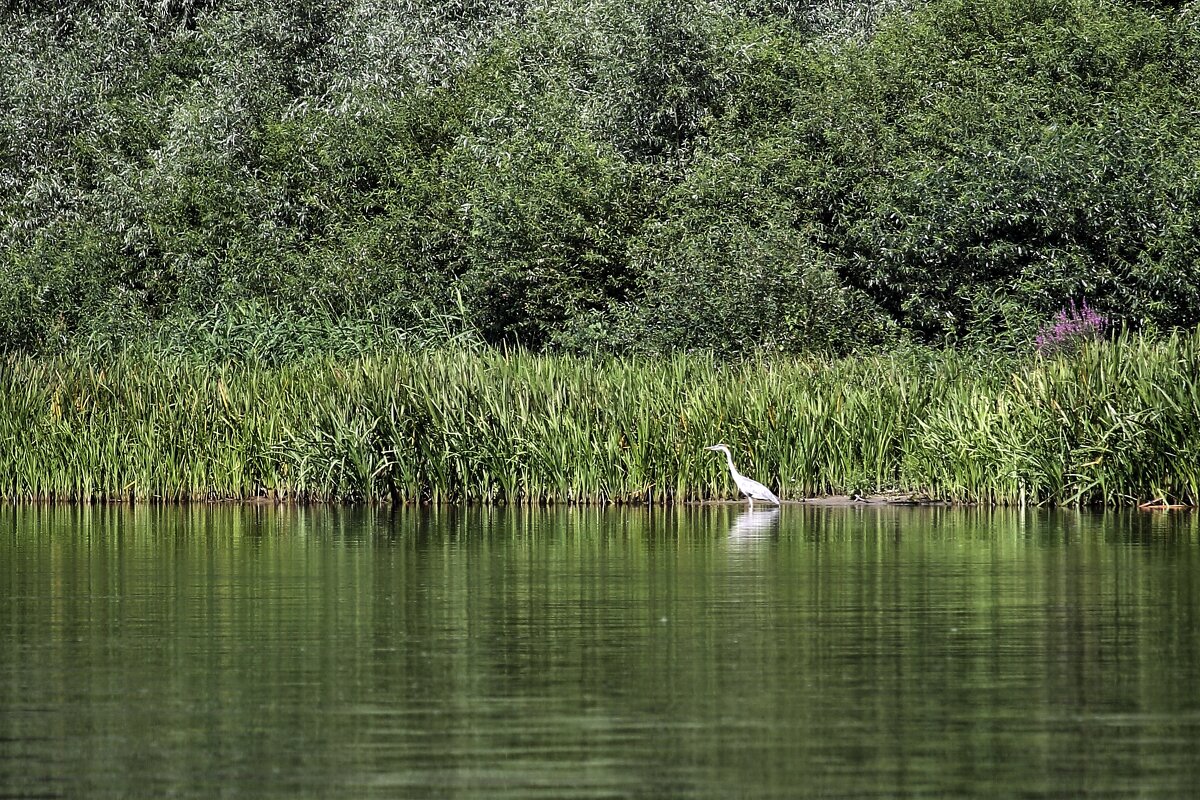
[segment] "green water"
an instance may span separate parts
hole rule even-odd
[[[0,508],[0,797],[679,797],[1194,796],[1200,781],[1200,528],[1196,515],[1054,513],[932,509],[815,509],[795,506],[747,517],[735,506],[673,511],[387,511],[238,509]]]

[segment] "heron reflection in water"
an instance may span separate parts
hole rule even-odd
[[[780,512],[778,508],[771,508],[763,511],[747,510],[738,515],[730,528],[728,535],[729,539],[741,542],[748,542],[767,539],[775,535],[778,530]]]
[[[729,468],[733,478],[740,492],[749,498],[751,512],[754,508],[754,500],[759,500],[772,503],[776,506],[780,506],[780,500],[770,489],[763,484],[740,474],[735,467],[729,447],[724,444],[717,444],[706,448],[707,450],[723,452],[726,456]]]

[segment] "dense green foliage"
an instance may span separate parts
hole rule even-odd
[[[187,346],[191,334],[270,327],[250,339],[325,331],[329,340],[432,341],[463,334],[539,348],[658,353],[684,348],[841,352],[894,340],[1019,342],[1070,299],[1082,299],[1131,326],[1164,329],[1200,322],[1200,115],[1200,7],[1107,0],[921,0],[905,3],[690,0],[525,0],[383,3],[372,0],[303,0],[266,4],[238,0],[80,1],[66,4],[8,3],[0,20],[0,348],[40,353],[139,335]]]
[[[295,359],[278,367],[211,365],[153,354],[112,357],[102,367],[80,356],[58,359],[14,355],[0,364],[0,497],[11,499],[240,499],[540,502],[673,502],[731,496],[735,491],[720,457],[702,448],[722,439],[733,447],[743,471],[777,487],[784,498],[830,491],[917,490],[941,498],[967,501],[1118,505],[1153,498],[1200,502],[1200,333],[1153,342],[1143,337],[1087,344],[1071,355],[1007,361],[925,350],[834,361],[776,359],[732,364],[694,355],[651,360],[494,353],[459,349],[350,359]]]

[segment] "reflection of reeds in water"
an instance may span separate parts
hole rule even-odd
[[[1154,342],[1132,338],[1088,345],[1072,356],[1005,364],[954,354],[921,352],[847,360],[722,363],[697,355],[651,361],[541,356],[518,353],[443,351],[368,357],[352,362],[318,359],[275,367],[200,364],[174,359],[121,355],[99,366],[81,355],[48,361],[14,357],[0,362],[0,497],[11,499],[279,499],[309,501],[371,500],[506,503],[662,503],[728,497],[735,493],[723,465],[703,448],[716,440],[728,441],[738,453],[739,468],[787,496],[894,488],[957,500],[1010,503],[1129,503],[1137,499],[1200,500],[1200,333]]]

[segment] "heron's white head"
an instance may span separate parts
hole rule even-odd
[[[706,450],[715,451],[722,451],[730,454],[730,450],[728,446],[724,444],[716,444],[705,448]]]

